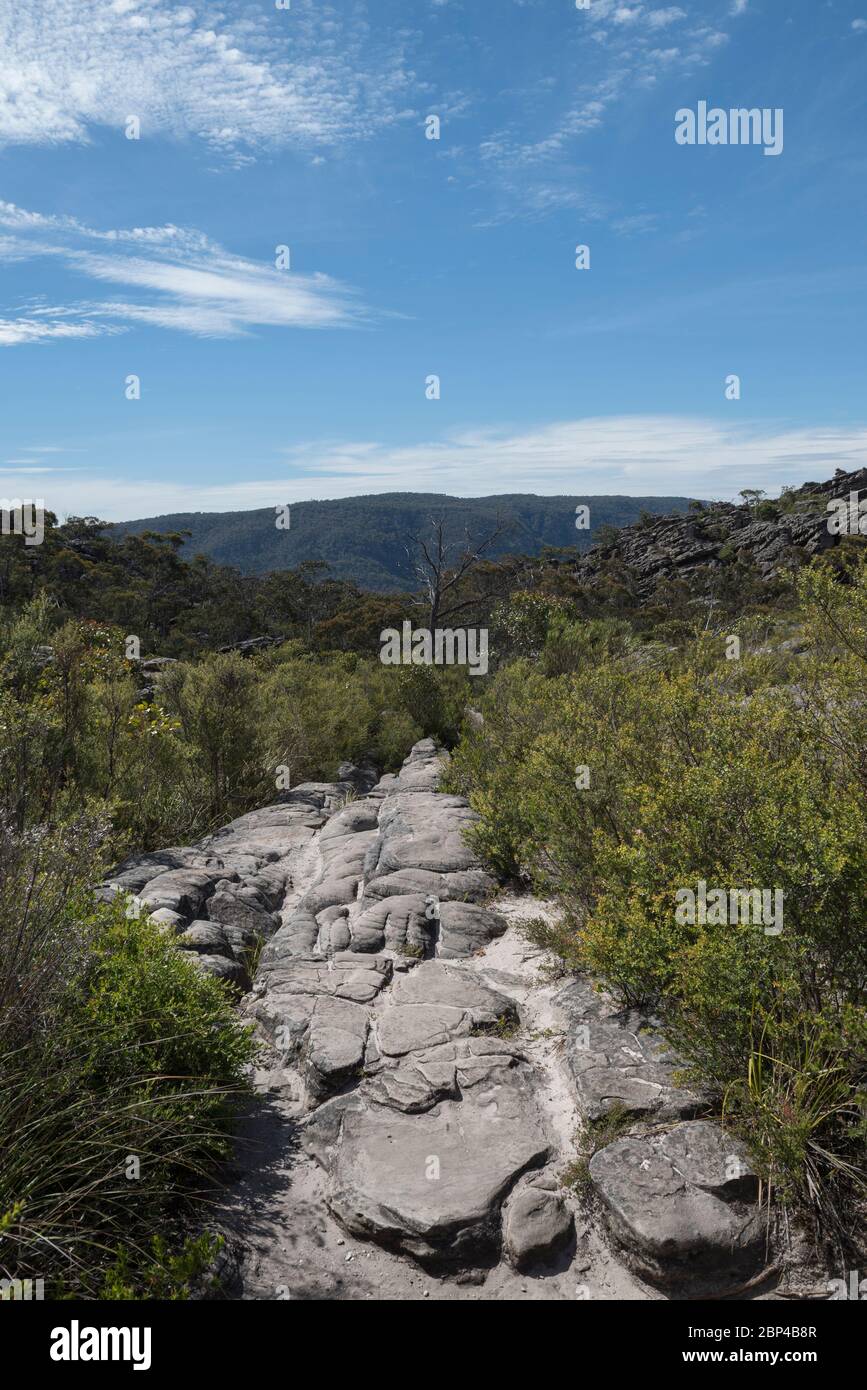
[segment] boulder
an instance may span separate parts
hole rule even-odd
[[[151,880],[172,869],[185,867],[188,852],[183,849],[171,848],[164,850],[129,858],[113,869],[106,882],[120,890],[132,894],[138,894]]]
[[[226,876],[224,868],[204,869],[182,868],[165,871],[149,881],[146,886],[138,895],[142,903],[151,909],[166,908],[192,919],[200,916],[203,905],[212,892],[216,883]]]
[[[310,888],[299,905],[315,915],[327,908],[337,905],[349,905],[357,901],[359,877],[356,873],[348,877],[326,876]]]
[[[440,933],[437,954],[444,959],[456,959],[472,955],[486,947],[493,940],[503,935],[507,927],[506,921],[498,914],[474,903],[443,901],[439,903],[439,917]]]
[[[183,930],[186,920],[181,914],[165,908],[158,908],[148,914],[152,920],[158,923],[163,931],[170,935],[175,935]]]
[[[208,916],[211,921],[229,926],[242,928],[260,938],[267,939],[274,934],[281,922],[277,915],[269,911],[261,895],[255,890],[237,890],[227,884],[219,888],[210,899],[207,905]]]
[[[315,1001],[311,1014],[303,1056],[308,1094],[312,1099],[318,1099],[336,1090],[359,1073],[364,1061],[369,1025],[368,1011],[364,1006],[335,995],[321,994]]]
[[[179,949],[197,952],[204,955],[221,956],[234,959],[233,951],[222,927],[209,921],[195,921],[176,938],[175,943]]]
[[[601,1201],[608,1229],[630,1264],[645,1277],[659,1284],[710,1279],[717,1291],[739,1282],[761,1268],[765,1247],[765,1225],[757,1202],[759,1183],[743,1145],[711,1121],[689,1121],[661,1133],[619,1139],[596,1153],[589,1163],[590,1176]]]
[[[299,905],[282,918],[282,923],[264,949],[261,960],[263,966],[283,958],[295,955],[304,955],[312,951],[316,946],[320,931],[316,916],[312,911]]]
[[[509,1198],[504,1207],[503,1236],[505,1253],[511,1264],[519,1270],[525,1270],[540,1262],[548,1260],[569,1243],[574,1231],[573,1218],[560,1194],[528,1184],[517,1189]]]

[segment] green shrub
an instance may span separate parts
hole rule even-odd
[[[201,973],[149,919],[127,921],[122,906],[96,904],[87,893],[89,838],[68,830],[66,881],[61,881],[57,842],[42,841],[35,852],[7,838],[3,847],[3,891],[0,908],[0,1266],[12,1277],[43,1277],[54,1288],[93,1294],[103,1286],[105,1271],[123,1246],[127,1268],[147,1267],[153,1261],[153,1238],[211,1191],[228,1150],[233,1118],[254,1046],[222,983]],[[78,879],[72,869],[77,838],[80,851]],[[25,1004],[16,1003],[15,981]]]
[[[196,1237],[188,1237],[177,1250],[172,1251],[163,1237],[156,1235],[150,1241],[147,1261],[142,1260],[138,1252],[131,1253],[126,1246],[119,1246],[113,1263],[104,1271],[98,1297],[110,1301],[154,1299],[175,1301],[188,1299],[193,1291],[207,1288],[209,1272],[225,1243],[223,1238],[206,1232]],[[216,1279],[211,1275],[210,1284],[216,1285]]]
[[[549,678],[519,663],[498,673],[483,703],[484,727],[467,735],[453,760],[449,784],[468,795],[481,817],[472,842],[497,870],[530,874],[540,891],[557,895],[564,922],[550,942],[572,966],[590,971],[627,1003],[655,1011],[684,1060],[686,1074],[726,1104],[780,1194],[835,1208],[851,1186],[865,1181],[864,1127],[858,1100],[867,1088],[867,943],[862,908],[867,896],[867,741],[861,716],[867,646],[867,571],[846,589],[820,568],[803,577],[803,619],[815,655],[799,667],[797,684],[778,683],[785,669],[772,653],[726,662],[721,639],[706,635],[660,672],[641,668],[605,643],[577,669]],[[704,881],[711,888],[783,891],[784,931],[774,935],[754,921],[682,922],[677,916],[678,892]],[[589,768],[589,787],[576,773]]]

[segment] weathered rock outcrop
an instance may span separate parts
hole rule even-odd
[[[305,1127],[305,1145],[327,1171],[326,1201],[345,1228],[433,1263],[489,1260],[499,1249],[501,1204],[522,1173],[545,1162],[552,1146],[533,1098],[533,1070],[517,1046],[494,1034],[517,1025],[513,1001],[444,962],[465,959],[505,930],[505,921],[476,901],[495,886],[465,842],[462,830],[475,819],[465,800],[436,792],[444,756],[429,739],[415,746],[398,777],[384,777],[365,800],[351,803],[334,815],[320,837],[322,870],[270,940],[263,957],[249,1010],[303,1078],[307,1106],[315,1111]]]
[[[588,1171],[609,1233],[631,1267],[651,1282],[663,1285],[707,1282],[720,1291],[760,1268],[766,1236],[757,1212],[758,1182],[743,1146],[715,1123],[693,1117],[707,1110],[707,1099],[677,1083],[678,1060],[647,1019],[634,1012],[618,1014],[612,1001],[586,980],[576,980],[562,990],[555,1004],[565,1023],[564,1060],[573,1081],[581,1117],[592,1125],[615,1112],[618,1120],[630,1132],[594,1153]]]
[[[847,473],[839,469],[834,478],[822,483],[809,482],[792,492],[789,511],[772,505],[773,516],[764,516],[749,505],[718,502],[687,514],[675,513],[622,528],[611,541],[593,547],[576,561],[560,561],[571,568],[577,580],[591,590],[610,574],[612,563],[619,572],[631,574],[638,598],[647,598],[662,580],[683,579],[696,586],[702,571],[717,572],[738,559],[753,563],[761,579],[772,579],[795,551],[808,559],[838,545],[840,537],[829,530],[827,504],[830,499],[848,500],[850,492],[867,493],[867,468]]]
[[[359,768],[347,764],[340,767],[338,783],[303,783],[270,806],[242,816],[191,847],[173,848],[132,858],[116,867],[101,888],[107,899],[122,894],[131,900],[131,912],[145,911],[175,935],[178,948],[189,951],[200,967],[248,989],[248,966],[253,951],[259,942],[270,939],[283,925],[280,909],[291,893],[296,865],[313,849],[317,832],[330,827],[329,817],[351,797],[370,789],[376,779],[376,770],[367,764]],[[311,934],[315,943],[316,927],[314,920]]]
[[[514,1192],[505,1203],[503,1232],[507,1259],[519,1270],[531,1268],[569,1244],[573,1234],[573,1219],[561,1194],[542,1185],[544,1180],[532,1177]]]
[[[458,1036],[455,1040],[431,1046],[423,1045],[433,1031],[431,1014],[427,1014],[417,1033],[399,1034],[400,1060],[386,1065],[373,1081],[319,1109],[307,1127],[305,1142],[328,1172],[327,1201],[332,1212],[350,1232],[379,1240],[425,1261],[477,1264],[499,1253],[502,1202],[523,1172],[542,1165],[550,1154],[550,1143],[533,1099],[533,1071],[513,1048],[497,1038]],[[454,1031],[454,1011],[442,1020],[442,1032]]]
[[[589,1127],[617,1112],[627,1131],[593,1155],[588,1172],[612,1247],[640,1277],[664,1288],[697,1279],[720,1290],[760,1265],[764,1244],[755,1206],[756,1183],[741,1147],[705,1118],[705,1101],[676,1081],[677,1062],[647,1019],[622,1012],[587,980],[545,988],[545,1045],[526,1027],[526,978],[512,973],[521,949],[500,913],[486,905],[495,886],[464,837],[476,817],[464,799],[437,791],[445,756],[429,739],[416,745],[398,775],[376,779],[372,769],[341,767],[338,783],[307,784],[191,846],[139,857],[117,867],[103,891],[136,895],[196,964],[247,991],[241,1007],[273,1050],[273,1072],[292,1093],[293,1124],[300,1125],[300,1158],[319,1183],[319,1200],[343,1234],[413,1258],[417,1267],[476,1278],[496,1263],[513,1278],[536,1271],[551,1277],[575,1259],[574,1198],[560,1180],[579,1120]],[[264,943],[254,981],[248,980],[253,953]]]

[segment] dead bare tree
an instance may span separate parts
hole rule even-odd
[[[480,563],[495,542],[509,527],[509,523],[498,518],[493,528],[477,543],[466,529],[462,543],[448,542],[445,535],[445,519],[441,516],[430,518],[430,532],[428,536],[416,535],[406,547],[412,571],[418,580],[421,593],[414,601],[417,606],[427,608],[429,630],[433,631],[444,621],[471,606],[476,600],[472,597],[462,599],[455,592],[463,579]]]

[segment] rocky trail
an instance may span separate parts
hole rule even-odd
[[[234,982],[264,1047],[220,1221],[229,1238],[232,1296],[254,1299],[641,1299],[769,1295],[760,1277],[770,1262],[756,1179],[743,1148],[708,1117],[704,1100],[675,1084],[676,1063],[643,1018],[624,1015],[587,980],[558,977],[549,956],[529,943],[521,924],[552,909],[529,896],[503,895],[464,841],[463,830],[475,816],[464,800],[438,791],[444,756],[428,739],[415,746],[399,774],[378,779],[374,768],[343,766],[337,783],[302,785],[197,844],[127,861],[112,874],[103,891],[133,895],[202,967]],[[581,1166],[576,1136],[607,1120],[607,1141]]]

